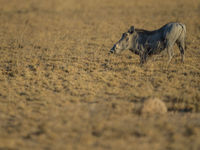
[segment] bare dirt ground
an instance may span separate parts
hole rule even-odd
[[[116,0],[50,0],[46,1],[36,0],[0,0],[0,150],[26,150],[30,149],[61,150],[67,149],[80,150],[187,150],[200,150],[200,0],[128,0],[124,1]],[[180,61],[180,56],[177,46],[174,47],[175,55],[169,67],[166,69],[167,55],[166,51],[153,57],[144,66],[140,67],[139,57],[127,51],[120,54],[108,56],[108,51],[127,29],[132,25],[149,30],[154,30],[169,22],[176,21],[186,24],[187,30],[187,48],[184,65]],[[140,114],[139,109],[147,98],[159,98],[166,105],[168,112],[162,115],[155,114],[147,115]]]

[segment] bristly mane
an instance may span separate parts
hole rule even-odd
[[[150,31],[142,29],[136,29],[134,30],[138,33],[143,33],[149,35],[150,35],[154,33],[155,33],[156,30],[152,31]]]
[[[151,35],[158,31],[163,30],[161,29],[165,28],[165,26],[169,25],[167,24],[164,25],[160,28],[156,30],[150,31],[142,29],[135,29],[135,31],[139,33],[143,33],[147,35]]]

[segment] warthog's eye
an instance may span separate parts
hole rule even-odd
[[[126,37],[127,35],[127,33],[123,33],[122,37]]]

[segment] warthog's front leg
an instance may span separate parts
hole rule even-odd
[[[140,55],[140,63],[142,66],[145,62],[146,64],[147,58],[147,54],[144,52],[143,51]]]

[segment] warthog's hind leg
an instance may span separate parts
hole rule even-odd
[[[184,41],[178,41],[176,42],[179,48],[181,55],[181,60],[183,64],[184,61],[184,57],[185,45]]]
[[[167,47],[168,56],[168,60],[167,65],[169,65],[172,59],[174,54],[173,51],[172,47]]]

